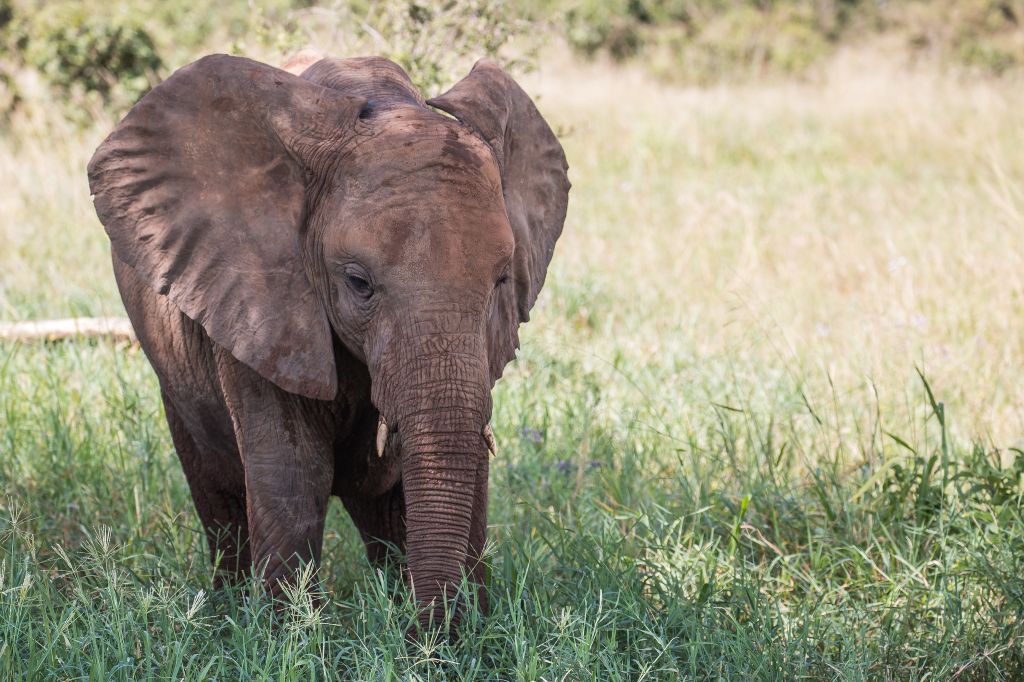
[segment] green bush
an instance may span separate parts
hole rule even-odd
[[[171,70],[210,52],[233,52],[278,64],[300,47],[311,46],[334,56],[383,55],[401,64],[424,92],[434,92],[464,76],[478,57],[497,57],[513,68],[529,65],[542,39],[522,8],[506,1],[466,0],[321,0],[263,0],[226,2],[201,13],[180,0],[121,0],[115,7],[93,0],[40,3],[33,0],[0,0],[0,119],[20,103],[19,83],[41,82],[53,91],[66,117],[85,123],[99,116],[120,115]],[[515,40],[515,52],[505,50]]]
[[[362,0],[334,0],[305,7],[256,13],[249,34],[253,41],[236,46],[236,51],[244,53],[271,51],[267,59],[281,59],[303,47],[310,47],[335,56],[377,55],[386,57],[401,65],[424,92],[434,92],[462,77],[478,58],[500,56],[504,64],[513,68],[529,65],[539,45],[539,38],[521,10],[505,0],[381,0],[373,3]],[[514,41],[518,42],[514,54],[502,52]]]
[[[785,74],[800,74],[830,51],[830,44],[817,28],[815,14],[805,5],[781,5],[769,13],[750,6],[741,6],[715,17],[706,24],[695,39],[682,45],[676,60],[676,65],[688,79],[704,81],[718,80],[731,74],[744,72],[754,75],[769,72]]]
[[[767,73],[800,74],[828,52],[849,17],[849,9],[854,0],[826,2],[751,0],[730,3],[722,0],[616,0],[612,2],[586,0],[566,11],[566,33],[571,46],[589,56],[605,51],[617,61],[639,56],[651,64],[657,74],[676,80],[704,82],[737,75]]]
[[[14,11],[13,0],[0,0],[0,120],[5,120],[20,102],[21,98],[14,75],[15,67],[10,55],[13,53],[11,32],[10,28],[14,19]]]
[[[910,48],[920,54],[937,53],[943,60],[983,73],[999,75],[1024,64],[1024,0],[932,0],[912,2],[891,10],[890,23],[907,31]]]
[[[84,6],[59,5],[30,19],[23,19],[26,63],[37,69],[60,94],[79,100],[89,108],[97,107],[119,109],[131,104],[158,82],[164,65],[151,36],[141,24],[129,17],[107,18],[97,17]]]
[[[12,114],[28,101],[46,102],[47,107],[54,99],[68,118],[84,123],[104,112],[120,113],[158,82],[164,63],[150,33],[136,18],[146,14],[125,11],[116,16],[102,11],[91,3],[53,3],[40,7],[8,0],[0,0],[0,118],[9,123]],[[33,72],[42,78],[32,77]]]
[[[911,2],[886,3],[875,0],[610,0],[580,0],[563,11],[566,40],[579,52],[590,57],[604,52],[616,60],[639,58],[650,64],[655,73],[673,80],[700,82],[768,74],[799,75],[807,72],[840,43],[882,31],[906,33],[910,50],[915,56],[933,56],[946,63],[976,71],[998,75],[1024,65],[1024,0],[915,0]]]
[[[370,8],[355,37],[362,40],[368,52],[376,52],[399,63],[424,92],[435,92],[465,75],[473,62],[482,57],[495,57],[527,24],[519,18],[512,4],[502,0],[387,0],[370,4]],[[532,57],[532,52],[528,49],[519,56]]]
[[[13,20],[14,16],[14,9],[13,0],[0,0],[0,35],[3,35],[6,30]]]
[[[627,0],[604,2],[600,0],[591,0],[571,9],[566,13],[566,24],[567,38],[571,45],[591,57],[601,50],[605,50],[617,59],[624,59],[636,55],[641,47],[641,28],[637,19],[629,10],[632,3]]]

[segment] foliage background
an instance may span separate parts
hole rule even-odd
[[[63,344],[0,343],[0,679],[97,679],[1017,679],[1024,675],[1024,354],[1023,149],[1020,2],[673,1],[484,3],[228,2],[203,11],[180,1],[44,2],[0,0],[4,121],[0,133],[0,318],[17,319],[123,313],[110,273],[108,244],[91,208],[83,167],[130,102],[174,69],[208,51],[230,51],[277,63],[307,43],[333,54],[384,53],[402,62],[428,93],[442,90],[488,52],[510,64],[564,140],[574,185],[566,230],[518,359],[496,388],[494,426],[502,450],[491,468],[492,614],[469,621],[457,642],[404,640],[413,612],[401,582],[368,568],[344,511],[332,504],[320,580],[328,598],[321,609],[302,596],[276,620],[258,587],[214,592],[201,533],[162,418],[155,379],[138,349],[90,340]]]
[[[451,81],[471,55],[496,55],[511,42],[519,43],[501,55],[511,61],[529,62],[546,36],[559,35],[580,55],[604,55],[618,62],[640,61],[660,79],[701,84],[775,76],[813,77],[840,46],[887,38],[913,61],[928,60],[983,76],[1018,71],[1024,63],[1024,3],[1019,0],[707,0],[530,0],[523,2],[468,0],[325,0],[270,0],[224,3],[217,11],[197,11],[186,3],[130,0],[108,3],[29,0],[0,0],[0,102],[9,112],[20,98],[16,75],[24,66],[35,70],[64,97],[74,94],[77,105],[107,106],[120,113],[169,72],[212,44],[229,45],[232,51],[277,58],[303,47],[327,47],[349,54],[374,52],[399,61],[427,90]]]

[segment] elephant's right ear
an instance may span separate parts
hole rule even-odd
[[[140,101],[98,149],[87,168],[96,211],[111,240],[114,254],[205,329],[212,340],[284,390],[319,399],[332,399],[337,389],[330,327],[323,307],[306,275],[301,251],[305,220],[307,187],[326,175],[331,161],[351,138],[364,101],[311,83],[281,70],[244,58],[213,54],[179,70]]]

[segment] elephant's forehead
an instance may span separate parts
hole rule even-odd
[[[362,201],[349,216],[346,228],[337,232],[342,250],[367,255],[385,266],[420,262],[430,263],[432,267],[459,269],[475,267],[478,261],[499,261],[510,256],[513,248],[512,233],[499,194],[496,202],[483,202],[476,200],[459,201],[457,197],[439,198],[409,198],[401,202],[386,202]]]
[[[368,192],[396,186],[396,180],[405,184],[432,183],[438,186],[463,187],[477,183],[500,184],[497,162],[489,146],[461,123],[424,107],[407,106],[386,112],[362,124],[343,170],[348,176],[352,186]]]
[[[382,266],[401,266],[405,271],[417,263],[452,272],[474,268],[482,261],[502,260],[511,254],[513,239],[504,205],[500,175],[492,150],[459,122],[423,109],[410,112],[398,111],[375,119],[372,134],[368,133],[343,164],[328,209],[334,228],[324,235],[328,252],[357,254]]]
[[[448,224],[480,219],[495,213],[504,215],[502,188],[499,170],[490,149],[471,134],[453,124],[446,123],[412,134],[387,133],[372,153],[363,153],[346,164],[339,184],[340,212],[353,218],[356,223],[379,226],[402,224]]]

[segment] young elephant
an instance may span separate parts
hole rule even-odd
[[[140,341],[159,378],[171,434],[214,556],[231,576],[257,565],[276,591],[302,561],[319,561],[329,495],[340,497],[376,561],[390,543],[406,553],[411,583],[425,623],[452,597],[463,574],[482,585],[486,520],[492,386],[518,348],[517,328],[529,318],[565,217],[569,186],[562,147],[525,92],[499,66],[484,60],[446,94],[425,102],[400,66],[381,58],[321,59],[298,76],[248,59],[215,54],[184,67],[144,97],[97,150],[87,169],[96,210],[111,240],[115,278]]]

